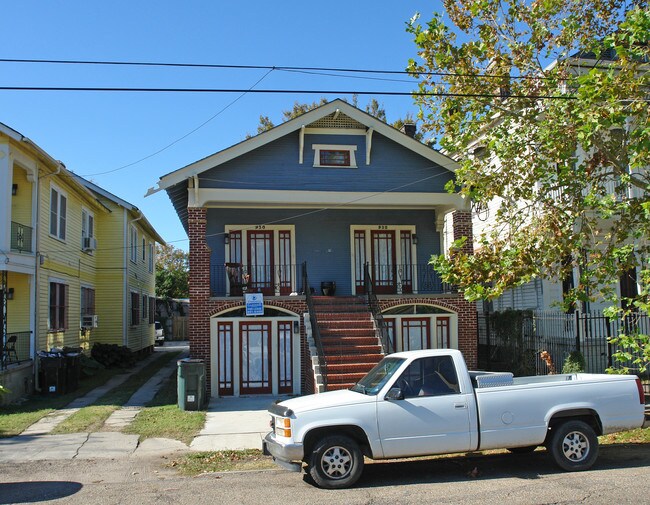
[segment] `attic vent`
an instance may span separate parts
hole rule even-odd
[[[338,117],[334,120],[335,112],[308,125],[309,128],[328,128],[351,129],[366,129],[365,125],[364,125],[340,112]]]

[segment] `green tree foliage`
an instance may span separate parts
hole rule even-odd
[[[156,296],[163,298],[185,298],[189,297],[189,256],[187,252],[170,245],[166,246],[156,245]]]
[[[650,214],[650,125],[648,117],[650,12],[646,1],[628,2],[620,0],[513,0],[509,1],[445,0],[446,17],[438,13],[423,26],[416,15],[406,26],[417,46],[418,58],[410,62],[409,70],[420,79],[420,91],[434,94],[416,97],[425,129],[439,136],[441,145],[460,160],[454,190],[471,199],[476,211],[490,209],[491,229],[475,240],[475,255],[466,255],[456,243],[449,256],[432,258],[445,281],[460,285],[468,299],[490,299],[537,276],[560,281],[573,269],[579,270],[579,282],[566,303],[603,299],[612,301],[611,317],[633,317],[636,312],[648,310]],[[642,293],[633,299],[621,300],[616,289],[621,275],[635,267]],[[648,364],[648,336],[634,334],[619,337],[621,343],[636,348],[637,366],[643,370]]]

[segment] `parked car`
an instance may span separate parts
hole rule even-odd
[[[352,388],[291,399],[272,405],[270,409],[272,430],[263,441],[264,454],[272,455],[278,465],[300,472],[304,461],[315,484],[324,488],[345,488],[355,483],[361,476],[365,456],[374,459],[398,458],[505,448],[517,453],[531,452],[543,444],[557,465],[567,471],[587,470],[595,463],[598,451],[597,436],[639,427],[644,424],[644,396],[640,379],[631,375],[570,374],[514,378],[512,373],[469,372],[460,351],[446,349],[403,352],[387,356]]]
[[[163,346],[165,340],[164,331],[163,327],[161,322],[157,321],[155,321],[155,341],[157,345],[162,346]]]

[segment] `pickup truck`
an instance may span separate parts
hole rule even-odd
[[[587,470],[595,463],[598,451],[598,436],[639,427],[644,423],[644,395],[640,379],[631,375],[569,374],[514,378],[511,373],[469,372],[461,353],[457,350],[446,349],[401,352],[387,356],[352,388],[288,399],[272,405],[269,409],[272,430],[263,440],[263,451],[282,467],[300,472],[305,462],[307,471],[317,486],[332,489],[349,487],[359,479],[363,470],[365,456],[372,459],[389,459],[505,448],[515,453],[531,452],[543,444],[557,465],[567,471]]]

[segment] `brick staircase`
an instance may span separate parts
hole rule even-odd
[[[322,341],[323,349],[327,366],[327,391],[349,388],[364,376],[383,357],[380,345],[375,333],[371,315],[365,297],[349,296],[351,297],[313,297],[314,307]]]

